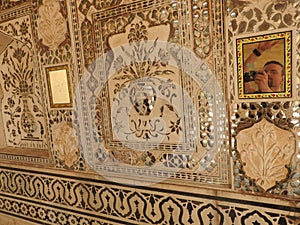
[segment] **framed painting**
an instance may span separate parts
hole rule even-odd
[[[280,30],[280,31],[269,33],[259,33],[252,36],[243,36],[235,38],[235,46],[236,64],[235,64],[237,96],[238,101],[252,100],[265,101],[269,99],[272,101],[282,99],[292,99],[295,94],[295,75],[293,75],[294,66],[293,55],[293,30]]]
[[[50,108],[67,108],[72,107],[72,95],[70,78],[69,67],[66,63],[65,65],[57,65],[45,68],[47,80],[48,90],[49,96]]]

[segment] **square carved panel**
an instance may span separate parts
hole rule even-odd
[[[82,32],[84,39],[89,40],[89,46],[94,45],[94,56],[86,54],[85,59],[86,71],[81,79],[76,94],[76,110],[78,114],[81,143],[84,157],[92,168],[101,174],[118,181],[129,178],[146,182],[159,181],[169,178],[201,182],[209,182],[221,184],[228,184],[229,171],[226,153],[223,149],[226,138],[226,110],[224,96],[215,76],[209,68],[209,64],[196,55],[190,47],[191,39],[190,30],[186,25],[193,22],[188,15],[190,3],[167,1],[162,2],[140,1],[116,7],[98,10],[85,19],[90,20],[93,33]],[[89,25],[85,20],[82,24],[82,29]]]

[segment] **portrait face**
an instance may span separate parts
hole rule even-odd
[[[282,91],[281,88],[282,83],[283,85],[284,77],[283,70],[282,66],[279,65],[274,63],[269,63],[271,64],[267,64],[264,68],[264,70],[268,75],[268,82],[269,86],[273,89],[273,88],[278,90]]]
[[[291,99],[297,96],[295,93],[295,76],[292,76],[292,70],[295,69],[295,62],[293,59],[294,49],[292,40],[294,35],[294,31],[283,29],[276,32],[265,32],[257,33],[254,35],[243,35],[235,37],[235,58],[236,56],[235,69],[236,77],[235,81],[236,93],[235,100],[240,102],[249,101],[272,101],[275,99]]]

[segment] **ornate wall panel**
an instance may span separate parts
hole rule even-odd
[[[300,8],[299,1],[292,1],[228,1],[228,13],[227,18],[228,32],[229,76],[228,83],[232,90],[229,93],[231,101],[231,110],[233,143],[232,141],[234,165],[234,185],[237,190],[243,190],[256,193],[270,193],[278,195],[291,196],[295,196],[299,197],[300,191],[299,173],[300,175],[299,146],[299,103],[297,98],[296,101],[280,101],[274,102],[270,99],[260,103],[255,102],[235,103],[234,80],[236,79],[234,73],[234,38],[239,35],[249,35],[264,31],[276,31],[276,29],[285,28],[294,29],[296,32],[294,39],[296,49],[295,56],[292,60],[296,61],[296,67],[292,75],[295,79],[297,87],[297,93],[299,93],[299,33],[300,26],[299,22]],[[241,137],[247,134],[247,138]]]
[[[300,69],[299,58],[300,1],[260,0],[251,1],[245,0],[229,1],[217,0],[170,1],[100,0],[1,0],[0,5],[0,118],[5,135],[0,132],[1,137],[6,139],[6,146],[17,148],[14,154],[4,149],[0,142],[0,225],[17,224],[140,224],[225,224],[283,224],[292,225],[300,223],[299,196],[300,192],[299,143],[299,101],[293,101],[236,103],[234,99],[234,65],[233,40],[238,35],[290,27],[296,28],[296,69],[297,83]],[[45,69],[67,64],[70,71],[71,86],[75,99],[73,108],[51,108]],[[227,124],[226,106],[230,111],[230,125]],[[232,148],[233,170],[230,164],[230,152]],[[51,150],[54,164],[49,159]],[[227,93],[227,107],[224,97]],[[41,154],[33,156],[32,151]],[[28,163],[36,168],[27,167]],[[25,154],[25,147],[30,149]]]
[[[99,173],[114,173],[118,176],[140,176],[141,171],[154,179],[168,178],[183,179],[188,181],[211,182],[225,185],[229,184],[229,164],[226,148],[227,139],[225,118],[226,114],[222,90],[218,87],[215,75],[210,72],[207,63],[198,59],[186,50],[192,49],[191,42],[190,27],[186,26],[192,22],[189,13],[193,7],[187,2],[159,1],[155,2],[139,1],[116,7],[93,8],[87,1],[78,4],[79,10],[82,14],[81,23],[81,35],[85,41],[84,56],[86,71],[78,86],[75,110],[79,118],[81,143],[87,162]],[[218,2],[215,14],[222,12]],[[198,45],[205,44],[205,40],[197,40]],[[139,99],[138,95],[144,95],[148,100]],[[182,53],[178,46],[185,48],[186,53]],[[214,53],[206,54],[205,59]],[[197,19],[192,23],[200,23]],[[102,64],[102,58],[107,64]],[[211,17],[215,16],[207,11]],[[93,118],[89,122],[90,114]],[[203,5],[209,3],[202,1]],[[208,9],[213,10],[209,4]],[[224,126],[224,130],[218,130]],[[217,149],[216,155],[213,149]]]
[[[5,0],[1,1],[1,4],[0,9],[3,10],[8,9],[21,4],[25,2],[30,2],[27,0]]]
[[[58,68],[62,65],[66,65],[68,68],[70,83],[69,87],[72,96],[77,82],[77,69],[73,61],[73,52],[70,32],[74,33],[70,28],[70,24],[72,20],[69,23],[68,1],[55,1],[32,1],[33,11],[33,22],[35,26],[34,33],[34,38],[37,48],[37,56],[41,73],[45,78],[42,80],[44,89],[47,96],[45,96],[45,100],[47,108],[47,118],[49,129],[49,134],[51,142],[50,148],[52,153],[55,166],[61,168],[70,168],[75,169],[84,168],[84,164],[83,160],[78,153],[78,147],[73,139],[77,139],[76,134],[73,134],[72,115],[72,110],[71,106],[58,108],[50,108],[49,91],[49,83],[47,83],[46,76],[46,68]],[[66,149],[67,145],[61,137],[57,137],[57,134],[62,134],[66,137],[69,137],[74,145],[74,147],[70,149]]]
[[[3,123],[5,142],[3,146],[9,149],[2,149],[1,158],[13,158],[18,159],[14,156],[5,154],[6,153],[11,154],[11,153],[27,155],[29,158],[24,157],[23,159],[26,160],[33,156],[40,156],[47,159],[49,154],[48,153],[49,142],[47,136],[47,127],[45,117],[44,103],[42,98],[43,92],[40,84],[41,78],[35,64],[36,59],[31,22],[32,9],[30,4],[24,4],[20,7],[11,9],[2,12],[0,16],[0,31],[3,42],[1,46],[1,81],[3,92],[1,115],[0,118],[5,122]],[[31,158],[30,161],[39,161],[38,158]],[[46,159],[40,159],[41,163]],[[24,150],[20,150],[22,147]],[[13,148],[16,150],[11,150]]]

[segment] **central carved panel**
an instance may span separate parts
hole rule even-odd
[[[80,136],[84,157],[92,168],[104,175],[111,174],[145,180],[145,176],[160,180],[170,178],[205,181],[209,180],[217,183],[227,179],[226,175],[220,169],[220,164],[224,163],[219,155],[226,131],[225,127],[226,109],[223,95],[214,76],[205,62],[200,59],[190,48],[191,38],[186,24],[191,23],[191,17],[181,11],[188,12],[189,6],[180,2],[166,1],[160,2],[140,1],[91,13],[89,16],[93,33],[83,37],[91,44],[86,46],[85,63],[87,69],[79,84],[75,105],[79,120]],[[93,49],[93,55],[88,53],[88,49]]]

